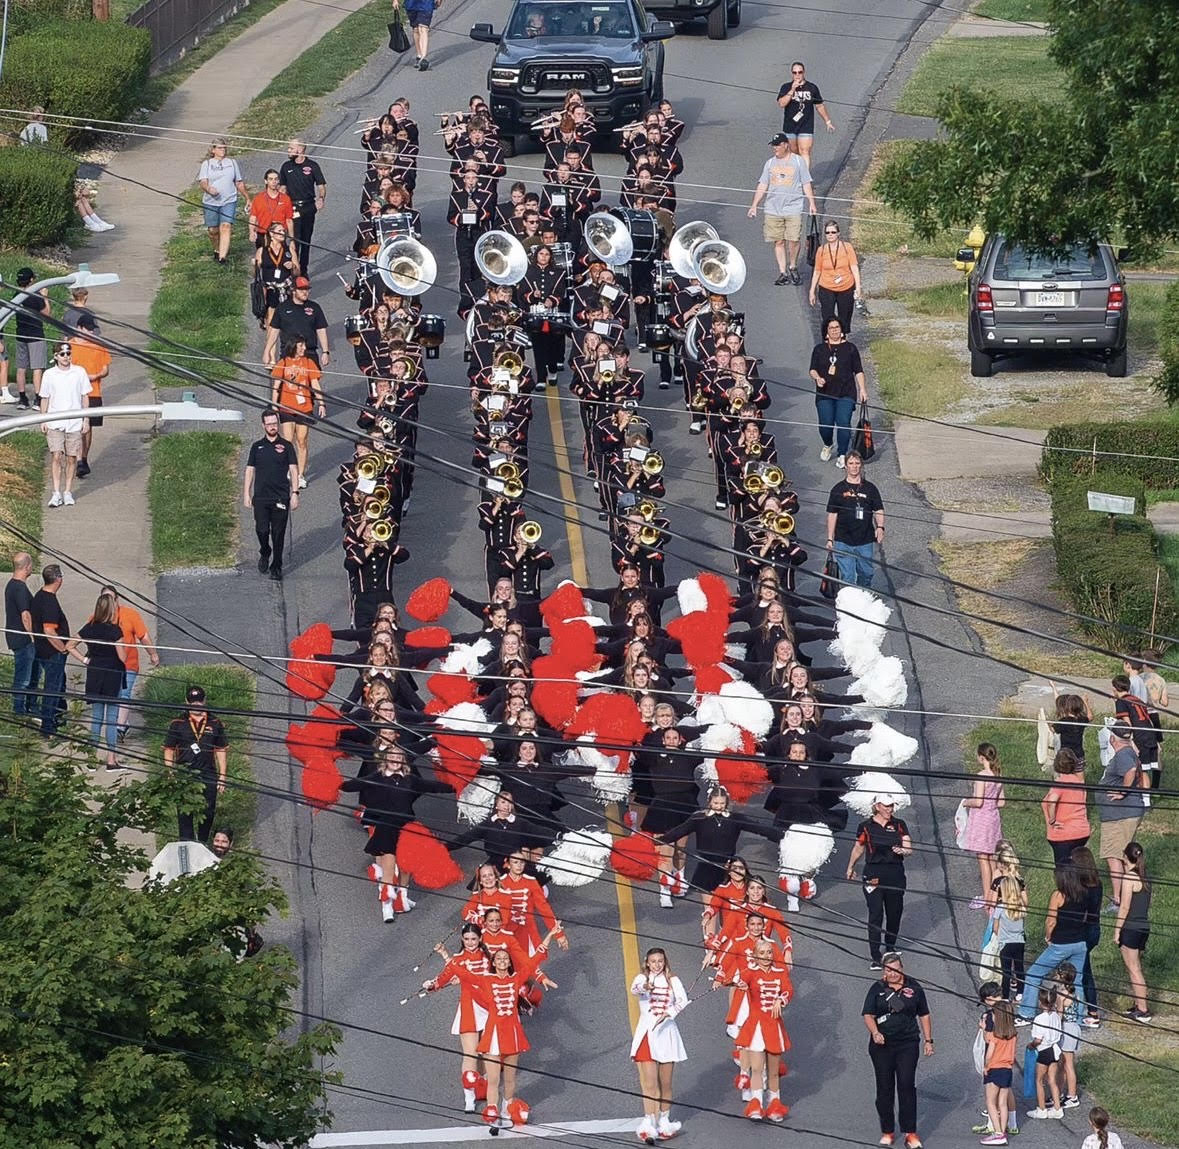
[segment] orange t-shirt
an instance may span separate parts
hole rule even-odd
[[[73,364],[82,367],[86,370],[91,383],[90,397],[101,397],[101,373],[110,366],[112,359],[106,348],[85,338],[75,336],[70,339]]]
[[[1047,818],[1047,806],[1050,801],[1055,801],[1056,805],[1055,813],[1056,825],[1048,825],[1046,835],[1048,841],[1070,841],[1084,838],[1090,834],[1091,830],[1087,812],[1087,795],[1085,790],[1079,786],[1057,783],[1048,791],[1041,804]]]
[[[994,1069],[1013,1068],[1015,1059],[1016,1037],[1004,1039],[996,1037],[993,1031],[986,1031],[985,1040],[991,1054],[984,1064],[987,1069]]]
[[[264,191],[254,196],[250,206],[250,215],[255,218],[259,232],[264,235],[272,224],[279,223],[285,225],[293,218],[293,204],[289,196],[280,192],[277,197],[272,198]]]
[[[820,246],[816,254],[815,266],[819,273],[818,286],[834,291],[854,290],[855,282],[852,267],[858,268],[858,260],[855,252],[851,245],[841,240],[833,244],[825,243]]]
[[[117,622],[122,632],[123,642],[125,648],[124,665],[127,671],[139,672],[139,642],[147,637],[148,632],[142,616],[135,608],[120,604],[118,608]]]
[[[297,357],[283,357],[272,370],[272,377],[281,381],[277,406],[281,409],[304,415],[310,414],[314,394],[313,390],[322,375],[320,368],[307,356]]]

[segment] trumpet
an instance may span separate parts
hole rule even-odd
[[[383,463],[377,455],[370,454],[363,457],[356,466],[357,477],[365,479],[375,479],[380,473],[383,468]]]
[[[784,471],[775,464],[771,464],[762,471],[762,476],[767,487],[773,489],[780,488],[785,481]]]
[[[748,445],[746,452],[749,457],[756,459],[760,458],[763,452],[762,444],[758,441]]]
[[[784,536],[791,534],[794,530],[795,523],[792,515],[785,512],[765,512],[759,517],[764,528],[774,534]]]
[[[509,500],[516,500],[522,497],[524,490],[523,483],[517,478],[510,478],[504,480],[502,496]]]
[[[373,523],[371,530],[371,536],[374,542],[381,543],[385,543],[392,537],[393,529],[391,522],[386,519],[382,519]]]
[[[495,471],[495,476],[500,479],[506,482],[520,479],[521,471],[517,464],[510,462],[504,462],[497,467]]]
[[[371,497],[364,503],[364,515],[366,519],[373,521],[385,518],[387,513],[388,503]]]
[[[533,545],[540,540],[542,533],[542,529],[540,524],[533,520],[527,520],[519,526],[519,533],[522,540],[531,547]]]
[[[643,472],[650,476],[657,476],[664,470],[664,460],[661,454],[654,451],[650,451],[643,460],[642,465]]]
[[[641,500],[636,507],[636,512],[644,521],[649,523],[653,521],[659,509],[657,504],[651,500]]]
[[[747,397],[743,396],[738,396],[730,399],[730,415],[734,417],[739,416],[747,403]]]
[[[377,421],[376,426],[382,435],[388,437],[393,435],[396,429],[396,426],[393,420],[387,417],[382,417]]]
[[[698,389],[693,393],[689,404],[692,410],[699,412],[707,410],[709,403],[707,398],[702,390]]]
[[[642,545],[650,547],[656,545],[661,537],[661,531],[653,525],[646,524],[639,529],[637,534],[637,538]]]
[[[608,384],[612,383],[616,376],[616,372],[613,370],[601,370],[598,374],[598,380],[604,384]]]

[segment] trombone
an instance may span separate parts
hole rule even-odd
[[[364,517],[372,522],[386,517],[388,506],[388,502],[383,502],[373,497],[369,497],[364,504]]]
[[[506,483],[510,481],[519,481],[521,473],[519,466],[511,462],[504,462],[495,468],[495,476]]]
[[[540,524],[533,520],[527,520],[519,526],[520,537],[527,545],[532,546],[536,544],[540,539],[542,534],[542,529]]]
[[[636,507],[636,513],[647,523],[651,523],[658,513],[659,509],[658,505],[652,500],[645,499],[639,502]]]
[[[643,460],[642,465],[642,469],[645,474],[649,476],[657,476],[663,471],[665,463],[662,455],[654,451],[649,451]]]
[[[645,524],[639,530],[636,537],[641,544],[648,547],[652,547],[658,543],[661,537],[662,532],[656,527],[650,524]]]
[[[761,525],[768,531],[778,536],[787,536],[793,533],[795,525],[794,517],[786,512],[777,512],[767,511],[760,516]]]
[[[383,469],[383,462],[376,454],[370,454],[363,457],[356,466],[357,477],[365,479],[375,479]]]
[[[785,481],[785,475],[783,470],[775,464],[771,464],[762,471],[762,477],[767,487],[774,490],[780,488]]]

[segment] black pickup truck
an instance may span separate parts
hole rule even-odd
[[[497,33],[490,24],[476,24],[469,33],[473,40],[496,44],[497,50],[488,74],[489,105],[507,152],[521,151],[528,145],[531,122],[561,107],[568,89],[579,89],[599,129],[607,132],[642,117],[652,103],[663,97],[664,40],[674,35],[674,26],[651,17],[637,0],[516,0],[502,33]]]
[[[707,34],[710,39],[722,40],[727,38],[729,29],[739,27],[741,20],[741,0],[646,0],[644,7],[650,14],[678,25],[701,19],[707,19]]]

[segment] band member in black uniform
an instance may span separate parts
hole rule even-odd
[[[485,536],[485,566],[489,596],[493,593],[496,584],[500,578],[512,576],[513,571],[507,560],[514,550],[517,529],[525,520],[525,513],[518,500],[506,498],[502,493],[496,493],[492,498],[481,501],[478,506],[479,525]]]
[[[498,141],[486,136],[486,121],[479,119],[470,121],[464,134],[449,128],[444,133],[444,144],[448,153],[453,157],[450,172],[457,191],[461,176],[469,169],[471,160],[476,161],[480,187],[490,192],[493,206],[498,197],[498,181],[506,172],[502,147]]]
[[[352,601],[353,625],[358,628],[372,625],[379,604],[395,602],[393,583],[394,567],[409,559],[410,555],[407,549],[395,543],[392,538],[383,542],[373,538],[374,520],[364,519],[357,534],[345,538],[345,567],[349,576]]]
[[[194,834],[194,817],[191,810],[178,812],[178,838],[182,841],[198,840],[207,845],[214,820],[217,799],[226,786],[228,742],[223,722],[207,710],[205,690],[198,686],[190,686],[186,692],[186,713],[170,722],[163,744],[163,759],[169,771],[178,764],[199,781],[203,789],[204,804],[202,821]]]
[[[283,551],[289,512],[298,506],[298,468],[292,446],[279,436],[279,412],[269,408],[262,415],[263,437],[252,444],[248,456],[243,489],[243,506],[253,509],[259,548],[258,570],[261,574],[269,570],[272,581],[281,581],[283,574]]]
[[[540,626],[541,575],[543,571],[552,569],[554,565],[553,555],[546,549],[540,548],[523,537],[524,523],[515,528],[513,537],[514,549],[505,557],[504,562],[510,572],[521,618],[527,628]]]
[[[530,264],[522,279],[516,286],[516,294],[521,307],[529,312],[538,307],[547,312],[557,312],[563,308],[567,292],[567,279],[565,272],[553,266],[551,249],[546,245],[540,244],[532,249]],[[530,332],[534,358],[537,388],[543,390],[548,382],[557,383],[557,373],[565,355],[565,337],[557,321],[545,318],[539,327],[532,323]]]
[[[464,318],[484,285],[475,261],[475,246],[481,234],[490,228],[494,207],[494,197],[487,191],[479,188],[477,174],[469,171],[462,174],[462,187],[451,193],[447,216],[448,221],[455,230],[455,245],[459,268],[460,303],[458,313]]]
[[[663,588],[665,584],[664,571],[665,557],[662,548],[664,540],[663,532],[652,522],[647,522],[640,514],[632,513],[624,520],[621,531],[616,537],[612,545],[612,559],[617,569],[625,565],[638,569],[640,584],[645,587]],[[658,623],[657,607],[654,617]]]
[[[294,214],[293,220],[299,267],[305,276],[309,273],[310,250],[316,215],[324,206],[327,188],[326,181],[320,166],[306,155],[306,145],[303,140],[294,138],[288,144],[288,159],[279,170],[280,190],[289,196],[292,202]]]

